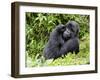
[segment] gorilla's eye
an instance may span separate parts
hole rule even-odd
[[[73,28],[70,28],[71,31],[74,32]]]
[[[74,32],[73,28],[71,28],[71,31]]]

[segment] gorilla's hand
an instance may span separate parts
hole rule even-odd
[[[61,24],[58,25],[58,27],[57,25],[55,30],[59,33],[63,33],[66,29],[65,25]]]

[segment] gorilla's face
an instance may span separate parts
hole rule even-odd
[[[66,28],[64,32],[63,33],[62,38],[63,36],[64,40],[69,40],[67,39],[71,38],[71,30],[67,28]]]
[[[62,37],[65,41],[71,38],[78,36],[79,30],[79,26],[77,22],[73,21],[69,21],[68,23],[64,25],[62,24],[61,24],[56,27],[56,31],[60,34],[62,35]]]
[[[79,32],[79,26],[77,22],[73,21],[69,21],[64,27],[65,27],[65,31],[64,29],[62,37],[66,40],[68,40],[69,39],[77,36]]]

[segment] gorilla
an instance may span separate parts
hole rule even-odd
[[[57,59],[58,57],[62,57],[63,54],[64,56],[68,53],[71,52],[71,53],[75,52],[76,55],[79,51],[79,40],[78,36],[80,28],[79,30],[79,24],[77,22],[73,21],[70,21],[65,24],[66,25],[60,24],[57,26],[56,27],[51,33],[49,39],[49,40],[45,47],[43,51],[43,55],[45,58],[46,59]]]

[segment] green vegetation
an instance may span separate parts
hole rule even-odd
[[[89,40],[90,42],[89,33],[89,16],[87,15],[70,14],[59,14],[43,13],[33,13],[27,12],[26,15],[26,66],[28,67],[45,66],[61,66],[72,65],[76,65],[89,64],[90,60],[89,62]],[[80,41],[80,51],[77,55],[69,53],[69,54],[62,58],[62,57],[59,58],[55,60],[51,59],[52,60],[45,60],[43,56],[42,57],[43,51],[43,50],[49,38],[50,34],[51,31],[52,33],[52,31],[57,25],[61,23],[61,24],[65,24],[69,21],[72,20],[73,20],[79,23],[80,27],[80,31],[79,35]]]

